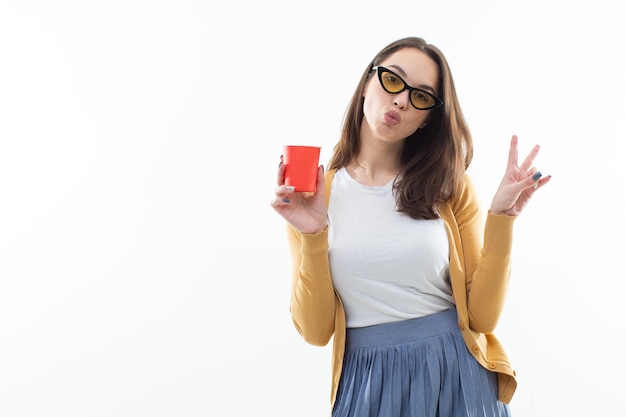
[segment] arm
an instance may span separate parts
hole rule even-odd
[[[469,320],[471,328],[482,333],[492,333],[496,326],[502,311],[508,287],[508,282],[510,274],[510,258],[514,217],[489,213],[484,223],[477,196],[471,180],[466,175],[463,191],[460,198],[456,200],[452,208],[457,222],[461,241],[459,245],[463,253],[466,282],[466,292]]]
[[[328,229],[316,234],[304,234],[299,232],[292,227],[288,225],[288,238],[292,259],[292,286],[290,306],[290,310],[295,327],[305,340],[311,344],[321,346],[326,345],[334,333],[335,295],[330,272],[328,253]]]
[[[334,320],[336,299],[331,277],[328,254],[327,201],[327,190],[331,182],[326,183],[323,168],[319,166],[316,193],[298,193],[292,188],[284,186],[284,167],[281,162],[278,170],[277,187],[271,206],[287,221],[287,232],[289,247],[292,259],[292,284],[290,310],[295,327],[308,343],[321,346],[326,345],[334,333]]]
[[[533,166],[533,162],[539,151],[539,145],[535,146],[519,167],[518,162],[518,136],[512,136],[511,141],[507,169],[493,199],[484,228],[483,241],[479,238],[481,227],[478,214],[479,210],[477,200],[471,182],[467,182],[461,197],[456,205],[455,213],[458,217],[461,239],[461,243],[467,270],[467,298],[470,326],[481,333],[491,333],[495,327],[502,311],[510,274],[510,259],[514,221],[537,190],[547,184],[551,177],[542,177],[541,173]]]

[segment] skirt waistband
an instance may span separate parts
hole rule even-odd
[[[418,318],[399,321],[358,328],[348,328],[346,335],[346,349],[365,348],[369,348],[387,346],[413,342],[449,333],[452,331],[458,331],[458,322],[457,313],[455,307],[447,310]]]

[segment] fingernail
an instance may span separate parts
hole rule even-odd
[[[540,179],[542,176],[541,172],[538,172],[534,174],[532,178],[536,181]]]
[[[281,167],[283,163],[283,155],[280,156],[280,161],[278,167]]]
[[[286,189],[287,187],[287,191],[295,191],[295,187],[293,186],[287,186]]]
[[[286,198],[283,198],[282,201],[286,203],[290,203],[290,199]]]

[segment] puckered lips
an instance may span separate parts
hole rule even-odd
[[[400,115],[396,111],[390,110],[392,111],[389,111],[384,114],[384,118],[385,122],[391,125],[397,125],[400,121]]]

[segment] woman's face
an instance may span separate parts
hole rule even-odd
[[[394,143],[402,140],[414,133],[419,128],[425,126],[431,110],[418,110],[411,104],[408,89],[396,94],[387,93],[380,84],[377,74],[373,71],[364,92],[364,102],[363,106],[364,116],[362,131],[364,135],[371,135],[371,139]],[[394,53],[381,62],[379,66],[385,67],[397,74],[409,86],[419,88],[436,95],[439,87],[438,75],[439,71],[438,65],[426,53],[414,48],[404,48]]]

